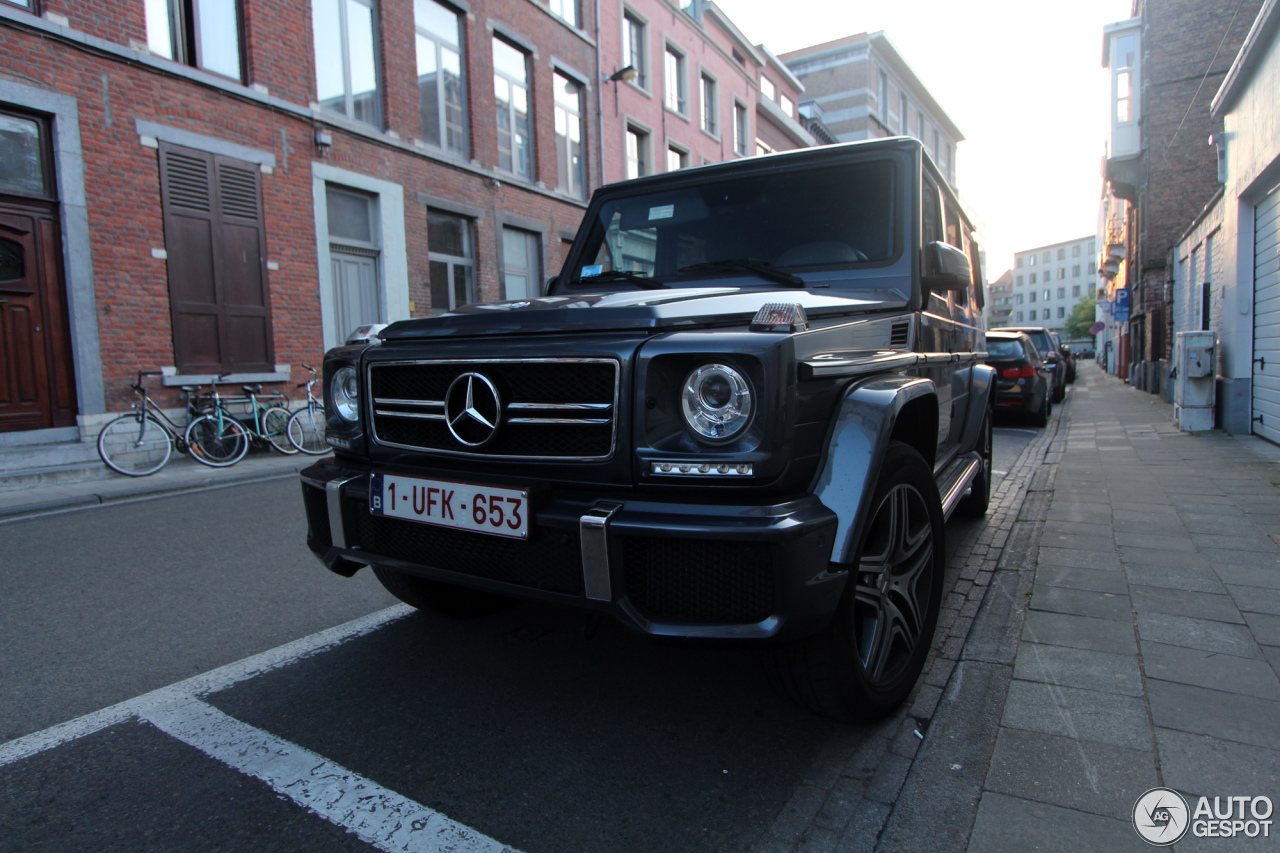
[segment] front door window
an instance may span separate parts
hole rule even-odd
[[[0,113],[0,193],[46,197],[51,194],[48,176],[42,125],[37,119]]]

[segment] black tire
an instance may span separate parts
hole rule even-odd
[[[100,431],[97,441],[98,452],[103,462],[114,471],[128,476],[139,477],[154,473],[166,464],[172,452],[172,443],[170,435],[155,418],[147,414],[143,422],[136,413],[111,419]]]
[[[394,596],[409,606],[451,619],[472,619],[509,608],[515,604],[514,600],[497,594],[457,586],[374,566],[374,573],[382,585]]]
[[[325,439],[325,428],[323,410],[309,406],[294,412],[287,425],[287,433],[290,443],[303,453],[310,455],[325,455],[331,451]]]
[[[840,721],[867,723],[888,716],[906,699],[916,682],[931,648],[941,598],[945,561],[945,530],[941,506],[931,468],[913,447],[891,441],[873,491],[870,515],[840,604],[827,629],[803,641],[774,651],[766,660],[766,672],[776,688],[810,710]],[[907,520],[895,526],[894,518]]]
[[[247,453],[249,442],[247,432],[239,422],[228,416],[205,415],[191,422],[186,431],[185,437],[190,455],[203,464],[213,467],[226,467],[236,463]]]
[[[1042,396],[1042,403],[1039,410],[1031,416],[1033,425],[1040,427],[1047,427],[1052,406],[1050,389],[1046,388]]]
[[[977,448],[982,464],[982,470],[977,474],[972,482],[969,495],[961,500],[956,509],[957,513],[965,517],[980,517],[986,514],[989,505],[992,476],[993,448],[992,415],[991,409],[987,409],[983,417]]]

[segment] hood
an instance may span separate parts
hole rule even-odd
[[[658,331],[716,325],[746,325],[762,306],[771,302],[800,303],[810,320],[906,307],[908,299],[896,290],[859,289],[855,295],[829,291],[819,293],[795,288],[767,289],[757,285],[750,287],[711,287],[557,295],[525,300],[471,304],[441,315],[396,322],[379,334],[384,341],[446,337],[610,331]]]

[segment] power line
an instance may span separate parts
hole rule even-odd
[[[1170,139],[1162,158],[1167,156],[1192,109],[1208,77],[1215,65],[1218,57],[1232,29],[1245,0],[1239,0],[1235,11],[1227,27],[1216,51],[1200,81],[1199,85],[1180,122]]]

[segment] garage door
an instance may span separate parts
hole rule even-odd
[[[1254,358],[1252,382],[1253,433],[1280,444],[1280,187],[1276,187],[1255,209],[1254,332]]]

